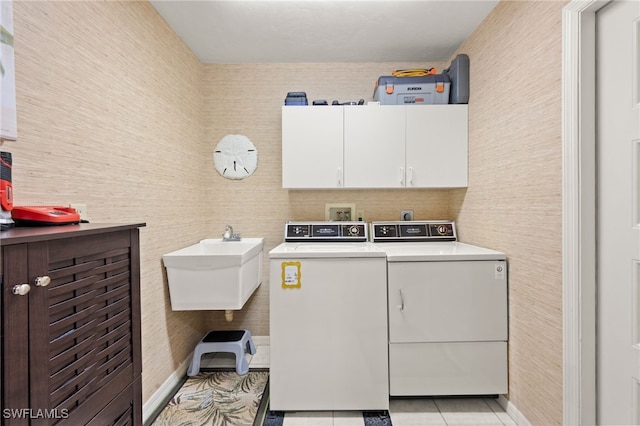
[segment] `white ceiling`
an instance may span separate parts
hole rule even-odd
[[[464,40],[470,35],[497,4],[497,0],[242,0],[150,0],[152,4],[203,63],[279,63],[302,62],[424,62],[447,61]]]

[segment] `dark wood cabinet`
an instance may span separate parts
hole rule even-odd
[[[1,380],[2,423],[6,425],[119,425],[142,425],[139,230],[144,224],[111,225],[81,224],[56,227],[18,228],[0,234],[2,291]]]

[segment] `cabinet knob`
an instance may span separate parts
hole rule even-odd
[[[50,284],[51,280],[52,279],[48,276],[38,276],[40,277],[36,277],[34,281],[36,286],[45,287]]]
[[[30,285],[28,284],[22,284],[20,285],[16,285],[12,288],[12,292],[14,295],[18,295],[23,296],[30,292]]]

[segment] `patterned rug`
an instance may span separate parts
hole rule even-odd
[[[234,371],[214,371],[204,372],[189,378],[169,401],[150,426],[193,426],[197,425],[218,426],[282,426],[287,413],[280,411],[269,411],[268,371],[252,371],[241,377]],[[388,411],[366,411],[362,413],[364,426],[392,426]]]
[[[198,425],[221,426],[251,426],[256,421],[261,424],[264,413],[260,414],[261,419],[256,419],[268,381],[268,371],[251,371],[243,376],[237,374],[233,371],[214,371],[204,372],[189,378],[168,403],[151,425],[156,426],[186,426]]]

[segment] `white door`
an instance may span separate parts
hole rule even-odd
[[[474,341],[486,341],[507,340],[507,300],[506,261],[490,261],[399,262],[388,262],[388,292],[389,340],[394,343]],[[498,266],[503,273],[496,273]]]
[[[307,106],[282,106],[282,188],[334,188],[343,186],[343,107]]]
[[[467,186],[468,152],[468,105],[422,105],[422,106],[406,106],[406,187],[423,187],[442,188]]]
[[[640,44],[640,2],[635,1],[613,1],[598,11],[596,24],[597,74],[597,165],[597,277],[597,424],[640,424],[640,183],[640,86],[639,82]]]
[[[362,106],[344,107],[344,141],[345,187],[354,188],[392,188],[405,186],[405,107],[393,105],[381,106]]]

